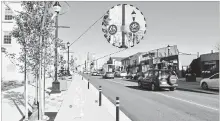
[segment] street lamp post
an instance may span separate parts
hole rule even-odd
[[[168,47],[168,58],[170,54],[170,45],[166,46]]]
[[[136,16],[136,12],[134,10],[131,14],[133,21],[134,23]]]
[[[134,23],[136,16],[136,12],[134,10],[131,14],[133,21]],[[133,45],[134,47],[135,38],[135,34],[133,33],[132,32]]]
[[[70,43],[68,42],[67,41],[68,53],[68,67],[67,65],[68,76],[70,74],[69,67],[69,47]]]
[[[167,46],[168,50],[168,59],[170,55],[170,45]],[[168,70],[170,66],[169,67],[170,63],[170,60],[168,60]]]
[[[55,13],[56,11],[56,15],[55,28],[56,28],[55,35],[55,49],[54,47],[55,53],[55,65],[54,63],[55,69],[55,80],[52,84],[52,88],[54,93],[59,93],[60,91],[60,84],[57,78],[57,54],[58,56],[57,50],[57,46],[58,32],[58,16],[61,9],[61,6],[57,0],[53,6]]]
[[[122,4],[122,44],[121,48],[127,48],[127,46],[125,44],[125,4]]]

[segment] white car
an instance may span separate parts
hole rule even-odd
[[[203,89],[207,90],[208,89],[219,89],[219,73],[217,73],[208,78],[205,78],[200,81],[200,85]]]
[[[125,72],[121,72],[120,75],[120,77],[126,77],[127,75],[127,73]]]

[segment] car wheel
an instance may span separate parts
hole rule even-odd
[[[140,81],[138,83],[138,87],[141,88],[142,88],[142,85]]]
[[[208,84],[205,82],[202,83],[202,88],[206,90],[208,89]]]
[[[175,89],[176,88],[172,87],[171,86],[170,91],[174,91]]]

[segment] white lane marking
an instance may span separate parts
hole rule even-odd
[[[196,105],[202,107],[210,109],[217,111],[219,111],[219,109],[218,108],[214,108],[209,106],[203,105],[192,101],[184,100],[185,99],[178,98],[164,94],[163,93],[153,92],[153,93],[157,94],[170,98],[178,100],[184,102]],[[127,86],[129,85],[119,82],[118,82],[111,80],[106,80],[108,81],[121,84]]]
[[[204,105],[191,101],[186,100],[179,98],[178,98],[164,94],[163,93],[153,92],[153,93],[157,94],[170,98],[178,100],[184,102],[188,103],[202,107],[210,109],[217,111],[220,110],[218,108],[214,108],[209,106]]]
[[[127,84],[120,82],[111,80],[107,80],[107,81],[116,83],[121,84],[125,86],[136,86],[131,84]]]

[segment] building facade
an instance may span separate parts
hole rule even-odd
[[[180,54],[178,50],[177,45],[173,45],[175,46],[166,47],[153,50],[147,52],[142,54],[141,59],[140,65],[141,69],[139,69],[143,72],[144,72],[151,68],[156,68],[160,69],[165,68],[174,70],[181,78],[182,76],[182,72],[183,67],[188,66],[189,66],[192,61],[197,58],[197,55],[184,54]]]
[[[108,61],[107,60],[107,64],[111,64],[114,65],[114,70],[112,71],[122,71],[123,70],[122,61],[123,57],[110,57]]]
[[[127,70],[127,73],[132,73],[132,74],[137,72],[141,70],[140,69],[141,55],[144,53],[141,52],[139,52],[135,54],[125,58],[121,60],[122,64],[123,67],[126,72]]]
[[[2,7],[1,11],[2,17],[1,23],[2,21],[2,30],[1,32],[2,36],[1,40],[2,60],[1,66],[2,70],[2,81],[8,81],[12,80],[23,81],[24,77],[24,75],[25,74],[21,73],[20,68],[15,64],[19,64],[20,63],[18,60],[19,54],[21,51],[21,46],[17,43],[16,39],[11,36],[11,33],[16,24],[15,25],[14,15],[18,14],[18,13],[14,11],[20,11],[22,10],[20,2],[2,2],[1,7]],[[15,54],[15,58],[13,59],[7,57],[5,52],[9,53],[10,54]],[[29,78],[28,76],[27,78]]]
[[[200,57],[201,69],[202,77],[208,77],[214,74],[215,73],[219,73],[219,52],[215,52],[215,53],[202,54]]]

